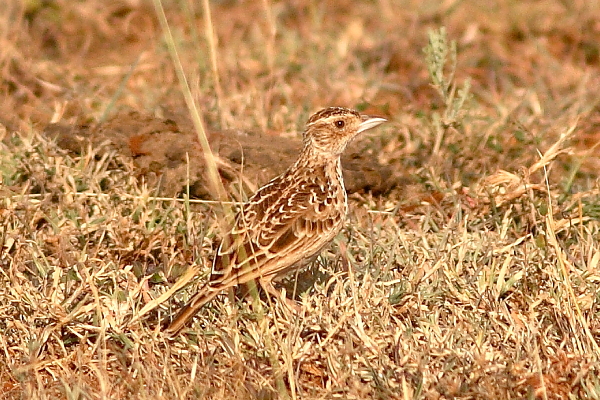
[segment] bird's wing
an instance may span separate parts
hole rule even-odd
[[[252,280],[260,277],[278,274],[302,260],[312,257],[338,233],[344,219],[333,203],[340,200],[330,196],[326,189],[314,182],[308,180],[292,186],[284,182],[280,184],[274,183],[265,187],[253,197],[240,213],[235,227],[223,240],[216,255],[210,281],[210,286],[225,288]]]

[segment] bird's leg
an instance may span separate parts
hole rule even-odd
[[[297,302],[293,300],[286,297],[284,292],[277,289],[273,286],[272,279],[268,278],[259,278],[258,281],[262,288],[269,294],[274,297],[278,300],[290,311],[297,314],[301,311],[301,305]]]

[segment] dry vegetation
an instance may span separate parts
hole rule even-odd
[[[402,1],[213,1],[208,16],[203,1],[163,1],[167,25],[151,1],[138,0],[7,0],[0,12],[0,399],[191,399],[195,398],[404,399],[600,399],[600,156],[600,4],[588,0]],[[346,105],[389,117],[390,122],[376,131],[383,145],[379,161],[392,165],[404,184],[379,198],[367,193],[353,194],[348,227],[310,270],[301,273],[303,316],[297,319],[272,301],[250,302],[223,295],[205,308],[188,330],[174,340],[165,339],[156,326],[175,311],[207,274],[206,264],[219,237],[216,204],[155,197],[155,188],[139,176],[131,159],[106,146],[87,147],[79,154],[66,151],[42,133],[48,123],[93,124],[130,109],[159,118],[182,115],[194,118],[189,101],[194,101],[207,129],[259,130],[271,134],[295,134],[310,112],[327,105]],[[450,57],[441,76],[439,64],[440,49],[424,54],[429,32],[444,27],[458,48],[454,76]],[[191,265],[200,268],[199,279],[141,318],[134,318],[145,305],[170,289]],[[190,88],[182,88],[178,62]]]

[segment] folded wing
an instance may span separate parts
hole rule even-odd
[[[240,213],[234,229],[223,240],[216,255],[209,284],[216,289],[244,283],[262,277],[268,277],[282,273],[295,265],[311,258],[321,250],[340,231],[345,213],[340,213],[339,207],[329,207],[340,200],[336,197],[331,197],[331,192],[317,182],[309,179],[297,185],[289,185],[282,178],[282,182],[274,182],[266,186],[251,199]]]

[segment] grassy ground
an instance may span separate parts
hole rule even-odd
[[[589,1],[379,1],[211,2],[209,16],[203,2],[163,1],[164,21],[158,3],[132,0],[44,1],[8,0],[0,15],[0,399],[172,399],[176,398],[425,399],[600,399],[600,213],[599,158],[600,4]],[[380,135],[385,145],[379,160],[393,165],[405,184],[383,197],[353,194],[348,226],[314,267],[297,277],[309,290],[300,295],[304,314],[298,319],[273,302],[251,303],[222,296],[206,307],[188,330],[174,341],[165,339],[156,324],[174,312],[207,273],[206,263],[219,236],[214,204],[155,198],[127,156],[92,147],[77,155],[64,151],[41,133],[50,122],[95,124],[128,109],[163,117],[178,113],[193,116],[192,99],[208,129],[260,130],[269,134],[295,134],[311,112],[328,105],[344,105],[387,116],[391,121],[370,135]],[[165,293],[192,264],[201,270],[198,281],[141,318],[134,318],[147,303]],[[427,53],[428,31],[443,28],[456,44],[456,64],[453,70],[451,46],[434,45]],[[448,49],[446,66],[439,63]],[[189,89],[182,89],[182,73]]]

